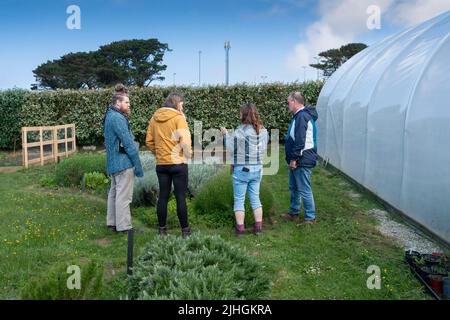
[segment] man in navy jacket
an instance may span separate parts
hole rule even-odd
[[[288,106],[289,110],[293,115],[288,131],[285,137],[285,144],[286,160],[289,166],[290,209],[288,213],[283,216],[288,220],[293,221],[298,220],[302,201],[305,212],[305,224],[314,224],[316,221],[314,197],[311,189],[310,178],[312,170],[315,166],[317,161],[316,123],[318,116],[315,108],[308,108],[304,106],[304,96],[299,92],[295,92],[288,96]]]

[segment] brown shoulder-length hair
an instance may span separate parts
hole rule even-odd
[[[182,102],[184,102],[184,95],[180,93],[170,93],[166,99],[162,107],[172,108],[178,110],[179,104]]]
[[[258,111],[255,105],[250,103],[248,103],[241,106],[240,111],[241,115],[241,119],[240,119],[242,124],[248,124],[252,125],[258,135],[263,127],[263,124]]]

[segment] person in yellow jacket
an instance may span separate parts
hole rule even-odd
[[[175,93],[170,93],[162,107],[158,109],[150,120],[147,131],[146,142],[147,147],[156,156],[156,172],[158,177],[159,187],[159,196],[157,206],[157,213],[159,225],[159,235],[167,235],[166,221],[167,219],[167,205],[173,185],[177,206],[177,214],[182,230],[182,234],[183,238],[187,238],[191,233],[188,222],[188,215],[186,203],[186,196],[188,185],[188,168],[187,164],[188,160],[192,155],[191,136],[185,116],[183,112],[184,98],[181,94]]]

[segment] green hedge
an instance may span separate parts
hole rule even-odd
[[[21,109],[24,104],[27,91],[23,90],[15,89],[14,90],[0,91],[0,149],[12,149],[14,145],[15,140],[18,146],[21,144],[21,119],[20,117]]]
[[[250,85],[195,87],[164,87],[130,88],[130,95],[132,114],[130,121],[133,132],[140,143],[144,143],[148,122],[155,111],[164,101],[165,97],[172,91],[184,93],[186,98],[185,111],[192,131],[195,120],[203,122],[203,129],[226,127],[235,127],[238,123],[238,109],[244,102],[253,102],[258,106],[265,126],[269,129],[276,128],[281,130],[281,138],[288,127],[290,118],[286,108],[288,94],[294,91],[300,91],[304,93],[307,104],[315,104],[323,84],[322,82],[311,82],[302,84],[297,83],[287,84],[268,84],[256,86]],[[43,92],[26,92],[18,90],[5,91],[0,94],[0,105],[4,119],[0,118],[2,125],[0,131],[0,148],[12,148],[12,137],[18,133],[20,138],[20,126],[43,126],[76,123],[77,142],[81,145],[103,145],[102,121],[105,110],[110,103],[112,95],[112,89],[104,90],[63,90]]]

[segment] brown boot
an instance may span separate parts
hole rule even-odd
[[[282,218],[286,220],[286,221],[297,222],[300,220],[299,216],[300,215],[296,214],[287,213],[282,215]]]

